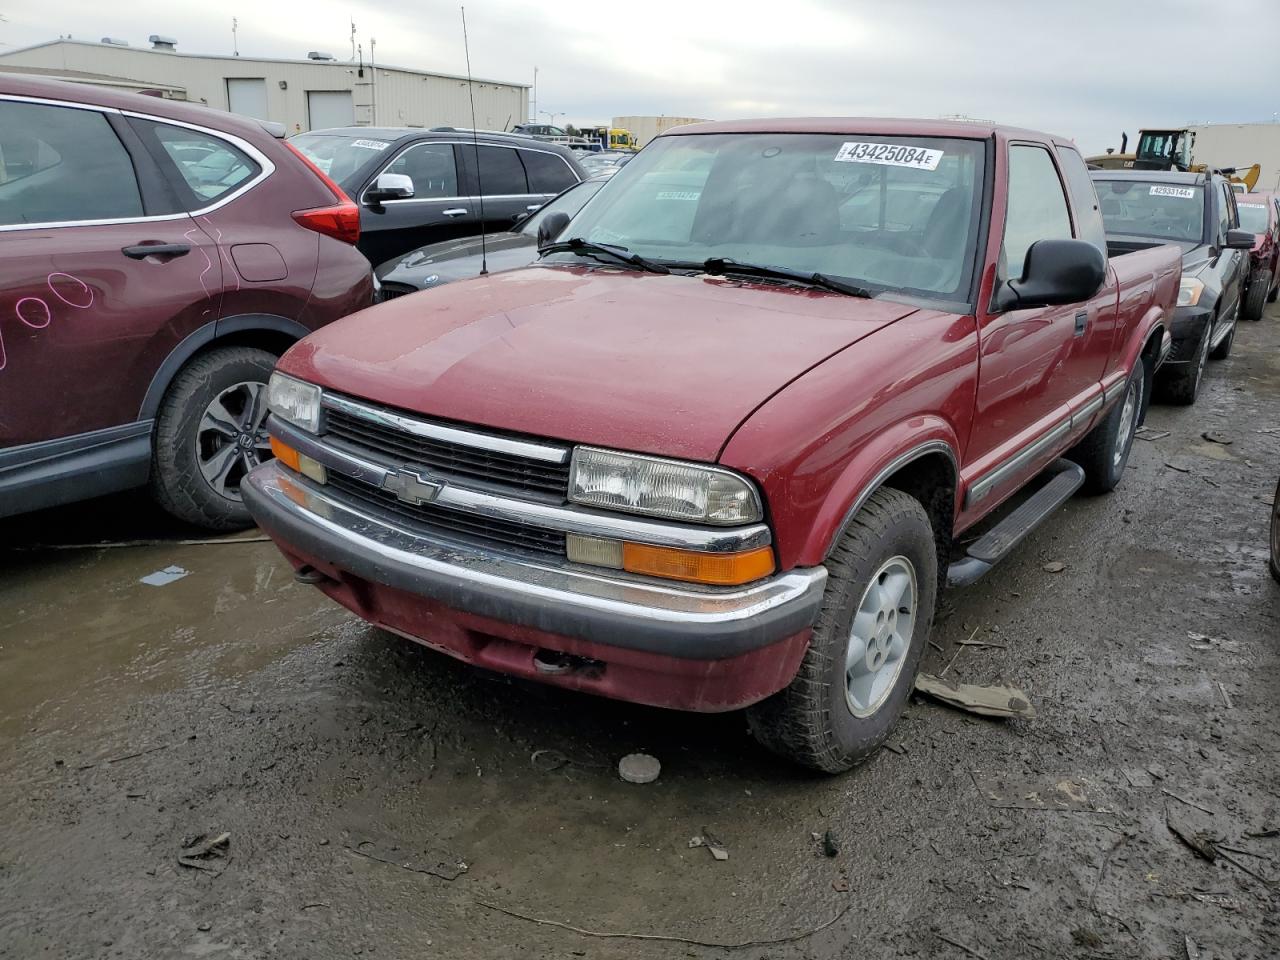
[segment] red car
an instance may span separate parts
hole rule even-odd
[[[304,335],[373,301],[369,263],[356,251],[360,212],[336,186],[262,123],[201,107],[78,85],[0,74],[0,475],[0,517],[148,484],[162,506],[183,520],[220,530],[249,524],[239,484],[250,469],[271,455],[264,429],[266,384],[277,357]]]
[[[1250,253],[1250,269],[1243,298],[1242,315],[1245,320],[1257,321],[1262,318],[1266,303],[1275,301],[1280,283],[1280,198],[1269,192],[1255,192],[1237,195],[1237,202],[1241,229],[1254,233],[1257,237]]]
[[[1097,197],[1084,160],[1069,141],[1032,132],[969,123],[833,119],[703,124],[678,128],[651,142],[573,217],[544,221],[539,264],[384,303],[313,334],[285,354],[271,383],[269,429],[278,459],[252,472],[243,488],[251,511],[305,580],[369,621],[479,666],[601,695],[700,712],[745,708],[757,738],[781,754],[825,771],[848,769],[883,742],[908,699],[941,587],[979,578],[1079,488],[1105,493],[1119,482],[1158,367],[1168,352],[1182,250],[1155,241],[1109,259]]]

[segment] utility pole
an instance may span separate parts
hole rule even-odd
[[[533,72],[533,81],[532,100],[530,114],[530,121],[535,123],[538,115],[536,108],[537,102],[537,83],[538,67],[534,65]]]
[[[233,35],[233,55],[237,57],[239,56],[238,47],[238,18],[233,17],[232,31]]]
[[[356,58],[356,43],[357,29],[353,18],[350,18],[350,31],[351,53],[351,59],[353,62]]]
[[[376,44],[376,38],[370,37],[370,73],[371,89],[372,111],[372,125],[376,127],[378,123],[377,102],[375,50]]]

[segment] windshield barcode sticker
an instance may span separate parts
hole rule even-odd
[[[1191,188],[1157,185],[1150,187],[1150,195],[1172,197],[1187,199],[1193,199],[1195,196],[1195,191]]]
[[[1248,203],[1237,203],[1238,207],[1245,207],[1255,209],[1266,209],[1266,204]]]
[[[662,191],[657,194],[656,199],[661,200],[692,200],[697,201],[700,197],[700,192],[694,191]]]
[[[387,148],[389,144],[385,142],[365,139],[358,139],[351,142],[351,146],[359,148],[375,150],[381,151]]]
[[[844,142],[833,159],[838,162],[858,162],[910,167],[931,171],[935,171],[945,151],[932,149],[892,144],[868,142]]]

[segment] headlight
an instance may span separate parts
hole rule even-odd
[[[321,391],[319,387],[276,372],[271,375],[268,390],[268,407],[272,413],[289,423],[313,433],[318,433],[321,404]]]
[[[1181,279],[1176,306],[1193,306],[1197,304],[1205,288],[1202,281],[1194,277],[1185,277]]]
[[[670,519],[728,525],[761,520],[763,513],[759,496],[749,480],[726,469],[578,446],[573,453],[569,499],[580,504]]]

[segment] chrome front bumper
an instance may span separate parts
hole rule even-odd
[[[827,575],[825,567],[794,570],[738,588],[703,588],[593,571],[581,565],[533,560],[422,535],[364,513],[273,461],[254,470],[241,485],[243,499],[258,524],[285,548],[321,560],[374,584],[382,584],[432,599],[452,609],[547,632],[619,647],[691,659],[723,659],[773,644],[810,627],[816,618]]]

